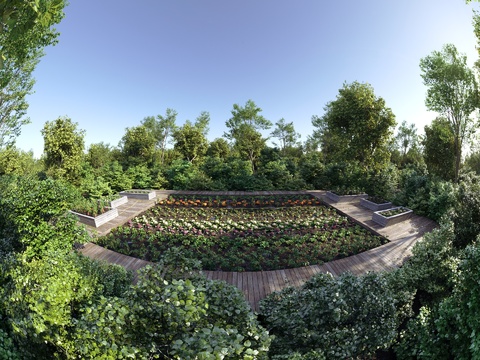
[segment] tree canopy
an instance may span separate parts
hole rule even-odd
[[[465,141],[469,139],[475,128],[475,122],[470,116],[480,105],[480,99],[476,77],[472,69],[467,66],[467,59],[465,55],[459,53],[453,44],[446,44],[441,51],[435,51],[420,61],[420,66],[424,83],[427,87],[427,94],[425,102],[428,109],[439,113],[445,117],[450,124],[454,135],[455,177],[455,181],[458,181],[462,157],[462,148]]]
[[[350,84],[344,84],[336,98],[325,106],[325,114],[321,117],[313,117],[312,122],[317,131],[317,135],[321,138],[323,152],[328,161],[357,161],[366,168],[376,167],[385,164],[389,158],[387,145],[392,135],[396,123],[395,117],[390,108],[386,107],[384,99],[375,95],[372,85],[354,82]]]

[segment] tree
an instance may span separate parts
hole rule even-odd
[[[3,62],[3,67],[0,68],[0,147],[11,144],[20,133],[22,126],[29,123],[29,119],[24,117],[28,108],[28,104],[26,100],[26,96],[32,93],[34,82],[31,75],[38,61],[39,56],[37,55],[17,66],[12,61],[8,60]]]
[[[225,135],[226,139],[234,140],[234,147],[244,159],[248,159],[252,164],[252,168],[255,169],[255,161],[260,154],[261,149],[265,146],[266,139],[263,138],[259,130],[264,130],[271,127],[271,122],[263,117],[260,113],[263,110],[257,106],[252,100],[248,100],[244,107],[242,107],[237,104],[233,104],[232,117],[225,123],[229,130]]]
[[[425,136],[423,141],[425,162],[430,173],[439,177],[445,180],[451,180],[455,179],[455,143],[454,134],[449,121],[442,117],[440,117],[433,120],[430,126],[425,126]]]
[[[248,100],[243,108],[237,104],[233,104],[232,117],[226,122],[226,126],[231,130],[224,135],[229,139],[235,139],[234,131],[244,124],[248,125],[254,129],[259,130],[263,130],[268,129],[272,126],[271,122],[263,117],[260,113],[262,109],[256,106],[256,105],[252,100]]]
[[[329,102],[325,107],[325,114],[321,117],[312,117],[312,123],[317,129],[317,136],[320,136],[322,143],[322,150],[328,162],[336,161],[343,162],[358,161],[365,169],[374,168],[381,168],[387,164],[389,157],[387,145],[392,135],[395,124],[395,117],[390,108],[386,107],[384,99],[375,95],[371,85],[354,82],[350,84],[344,84],[340,90],[336,100]]]
[[[480,106],[480,100],[477,81],[474,72],[467,65],[467,57],[463,54],[459,54],[456,48],[453,44],[446,44],[441,51],[435,51],[430,55],[420,60],[421,75],[425,84],[428,88],[425,103],[428,109],[439,113],[447,119],[453,132],[454,140],[455,169],[454,176],[455,181],[458,182],[462,156],[462,148],[465,142],[473,134],[475,125],[474,120],[470,118],[471,113]]]
[[[182,127],[176,129],[173,134],[174,144],[174,149],[180,152],[187,161],[192,162],[204,156],[208,147],[208,141],[204,134],[205,126],[208,126],[208,118],[202,118],[193,125],[188,119]]]
[[[91,166],[95,169],[99,169],[105,166],[111,162],[113,157],[112,156],[112,150],[110,145],[102,142],[96,143],[90,145],[87,151],[86,159]]]
[[[155,138],[151,131],[145,126],[136,126],[138,127],[127,128],[125,134],[122,138],[120,145],[123,157],[123,162],[125,166],[149,165],[152,163],[155,150]]]
[[[0,2],[0,68],[2,67],[5,60],[13,61],[16,65],[20,65],[31,57],[31,55],[49,45],[55,44],[57,38],[59,34],[52,26],[59,23],[62,19],[64,15],[63,10],[66,5],[66,0],[12,0]]]
[[[261,150],[265,147],[266,139],[263,138],[262,135],[251,126],[247,124],[242,124],[232,133],[236,140],[234,144],[234,148],[239,154],[242,159],[248,159],[250,162],[254,171],[256,170],[255,163],[261,154]]]
[[[300,138],[300,134],[295,131],[293,124],[293,122],[285,123],[285,121],[282,117],[278,122],[275,123],[275,128],[271,135],[272,136],[279,139],[281,152],[285,152],[286,147],[292,147],[296,145],[299,138]],[[276,142],[274,145],[277,146]]]
[[[228,156],[230,152],[230,148],[228,143],[225,139],[221,138],[217,138],[211,142],[210,143],[206,153],[207,155],[215,158],[226,159]]]
[[[47,172],[55,178],[62,178],[72,182],[76,181],[80,168],[83,157],[85,130],[78,130],[78,124],[73,122],[70,118],[65,117],[61,117],[51,122],[46,122],[42,130],[42,134],[44,138],[44,160]]]
[[[11,143],[20,132],[21,126],[29,122],[28,118],[24,118],[28,105],[26,95],[31,94],[34,81],[31,76],[36,65],[43,54],[42,49],[49,45],[55,44],[58,34],[52,26],[60,22],[64,15],[63,9],[67,3],[63,0],[12,0],[0,2],[0,146]]]
[[[176,121],[177,113],[174,109],[167,108],[165,116],[157,115],[156,118],[152,116],[147,117],[142,121],[142,125],[144,125],[152,134],[155,140],[155,147],[160,150],[161,154],[161,163],[164,164],[166,148],[169,139],[173,134],[177,127],[175,123]]]

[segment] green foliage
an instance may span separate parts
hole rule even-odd
[[[108,165],[113,159],[112,149],[109,144],[101,142],[99,143],[91,144],[88,149],[86,156],[86,160],[94,170],[100,169]]]
[[[301,289],[288,288],[278,293],[274,293],[261,302],[261,312],[265,317],[265,322],[275,336],[271,350],[271,355],[317,352],[317,358],[340,359],[370,356],[378,349],[384,349],[391,345],[395,338],[398,324],[395,305],[397,301],[396,296],[388,286],[386,279],[380,275],[370,274],[359,277],[347,274],[335,279],[329,274],[318,274],[305,283]]]
[[[386,107],[384,99],[375,95],[371,85],[354,82],[350,84],[344,84],[340,90],[336,100],[329,102],[325,107],[325,114],[320,118],[314,117],[312,122],[322,141],[322,151],[325,155],[328,162],[357,162],[364,168],[382,168],[388,163],[389,155],[387,145],[392,135],[395,124],[395,117],[390,108]]]
[[[134,188],[132,187],[134,182],[130,175],[125,172],[122,167],[117,161],[113,161],[103,168],[102,172],[108,180],[109,185],[112,190],[118,192]]]
[[[167,151],[166,147],[169,139],[177,128],[176,123],[177,112],[173,109],[167,108],[166,111],[165,116],[161,115],[157,115],[156,118],[152,116],[147,117],[142,121],[142,125],[146,127],[153,137],[155,142],[155,148],[160,151],[160,164],[165,165],[167,161],[166,156]]]
[[[83,196],[89,198],[94,198],[98,199],[104,196],[112,194],[113,192],[108,183],[102,176],[95,176],[91,171],[86,171],[80,180],[79,189]]]
[[[1,31],[0,46],[1,50],[0,55],[0,68],[3,67],[3,60],[9,60],[18,66],[27,61],[32,54],[49,45],[55,44],[58,34],[52,26],[60,22],[64,15],[63,10],[66,5],[64,0],[27,1],[19,0],[15,0],[4,3],[0,5],[0,19]]]
[[[453,218],[455,238],[454,243],[457,248],[463,248],[474,241],[480,233],[480,177],[470,173],[461,177],[460,180]]]
[[[286,148],[295,146],[301,135],[294,130],[293,122],[285,123],[285,120],[283,118],[275,123],[275,128],[271,135],[279,140],[280,149],[285,153]],[[275,147],[277,145],[274,143]]]
[[[33,156],[33,152],[26,152],[22,150],[18,149],[14,147],[9,147],[0,150],[0,175],[17,175],[22,176],[35,175],[41,171],[41,165],[39,161],[35,160]]]
[[[397,287],[410,291],[417,292],[421,302],[425,305],[430,305],[432,300],[439,300],[449,295],[455,285],[458,263],[458,253],[453,246],[453,227],[449,224],[444,224],[439,228],[425,235],[422,241],[417,242],[412,250],[413,255],[395,275],[397,280],[401,285]]]
[[[201,120],[202,121],[194,124],[187,120],[184,125],[173,132],[174,146],[175,150],[182,154],[184,160],[186,160],[190,162],[197,161],[205,156],[208,146],[208,141],[204,133],[204,129],[208,126],[209,118],[207,113]]]
[[[145,126],[136,126],[138,127],[127,128],[125,133],[120,142],[121,153],[123,157],[122,162],[125,167],[138,166],[138,165],[149,166],[152,164],[154,158],[155,148],[155,138],[151,131]]]
[[[424,172],[418,169],[407,168],[400,172],[399,190],[395,195],[394,202],[405,206],[413,210],[419,215],[423,215],[437,221],[441,220],[443,216],[449,213],[452,209],[455,203],[456,193],[455,187],[452,183],[442,180],[430,177]]]
[[[418,316],[409,321],[407,328],[402,334],[402,340],[396,350],[400,357],[406,359],[415,359],[419,357],[442,359],[474,359],[480,356],[479,340],[477,335],[480,330],[476,319],[480,316],[479,311],[480,287],[478,281],[480,258],[480,249],[477,243],[466,247],[458,267],[458,275],[451,294],[431,307],[422,307]]]
[[[225,159],[229,156],[230,152],[230,148],[228,143],[225,139],[221,138],[217,138],[211,142],[210,143],[207,150],[206,155],[210,157],[217,158]]]
[[[447,180],[453,180],[455,177],[455,140],[453,131],[449,122],[444,118],[437,118],[432,122],[430,126],[425,126],[425,136],[423,140],[424,152],[424,157],[429,173],[442,179]]]
[[[44,160],[46,168],[48,174],[54,178],[63,179],[73,182],[77,180],[80,170],[81,164],[83,157],[85,131],[77,129],[78,123],[73,123],[71,119],[66,117],[61,117],[52,122],[46,122],[42,130],[42,134],[44,138]]]
[[[12,341],[12,340],[6,332],[1,329],[0,330],[0,359],[11,360],[21,360],[20,352],[18,351]]]
[[[149,169],[144,165],[136,165],[138,166],[129,167],[126,173],[129,178],[133,180],[132,187],[135,189],[147,189],[151,187],[152,177]]]
[[[74,319],[84,306],[100,295],[109,296],[118,296],[124,293],[133,278],[122,269],[101,264],[74,253],[51,252],[42,259],[27,261],[24,257],[8,270],[12,281],[8,285],[3,304],[5,309],[6,321],[11,325],[16,340],[23,352],[35,354],[37,350],[44,349],[42,352],[50,353],[50,357],[55,352],[61,354],[75,348],[75,344],[70,341],[71,330],[75,323]]]
[[[15,248],[22,248],[30,257],[38,257],[48,250],[56,249],[66,251],[70,251],[74,242],[84,243],[86,233],[76,226],[76,221],[74,217],[65,215],[66,210],[70,209],[77,194],[71,185],[51,179],[40,181],[32,178],[14,177],[8,178],[4,177],[1,184],[2,194],[0,201],[0,217],[2,225],[0,231],[3,237],[8,239],[15,244]]]
[[[453,44],[446,44],[441,51],[435,51],[430,55],[421,59],[420,66],[424,83],[427,87],[427,96],[425,102],[428,109],[439,113],[445,116],[449,124],[453,134],[453,156],[455,160],[454,178],[457,182],[459,178],[460,168],[462,157],[462,148],[465,141],[469,139],[475,130],[475,124],[474,120],[470,118],[470,114],[478,108],[480,104],[480,99],[476,77],[474,71],[467,66],[467,57],[463,54],[459,54],[456,48]]]
[[[343,191],[365,192],[365,185],[368,174],[362,166],[358,163],[353,161],[348,162],[336,163],[331,163],[325,166],[323,173],[320,176],[316,178],[315,187],[321,189],[330,189],[342,192]]]

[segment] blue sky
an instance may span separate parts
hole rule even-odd
[[[32,150],[38,158],[43,152],[42,129],[45,123],[67,115],[86,132],[86,145],[103,141],[117,147],[127,127],[138,126],[144,117],[165,113],[167,107],[178,111],[177,124],[181,125],[188,119],[193,121],[203,110],[211,114],[209,140],[221,137],[226,130],[225,122],[230,118],[234,103],[244,105],[250,98],[263,110],[262,115],[274,123],[281,118],[293,122],[303,141],[312,133],[311,116],[323,114],[325,104],[333,100],[344,82],[368,82],[394,112],[399,124],[404,120],[415,123],[419,131],[436,116],[424,107],[426,89],[421,82],[419,60],[448,43],[454,43],[460,52],[466,53],[471,64],[477,59],[472,22],[472,9],[479,5],[466,5],[463,0],[405,0],[401,1],[365,0],[322,1],[317,0],[166,0],[71,0],[64,19],[57,27],[61,34],[57,46],[48,48],[34,74],[36,80],[35,93],[28,98],[31,124],[25,126],[16,142],[19,149]]]

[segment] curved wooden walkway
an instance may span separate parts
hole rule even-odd
[[[383,228],[371,220],[372,211],[359,206],[359,203],[332,203],[325,195],[324,191],[289,192],[279,191],[246,193],[242,192],[221,192],[157,191],[157,199],[164,198],[173,193],[216,195],[228,194],[232,195],[255,194],[262,195],[310,193],[365,227],[389,240],[387,244],[353,256],[320,265],[315,265],[298,268],[272,271],[248,272],[203,271],[209,279],[223,280],[239,288],[244,294],[246,299],[255,311],[259,310],[259,301],[275,291],[279,291],[288,286],[300,286],[311,277],[318,273],[330,273],[335,276],[348,272],[358,275],[371,271],[376,272],[387,271],[400,266],[410,256],[413,245],[437,225],[434,221],[420,216],[414,215],[407,221]],[[80,251],[86,256],[120,265],[135,273],[139,269],[149,264],[149,262],[114,252],[101,247],[92,243],[87,243]],[[90,231],[101,235],[106,233],[154,205],[156,201],[130,201],[119,208],[119,217],[96,231]]]

